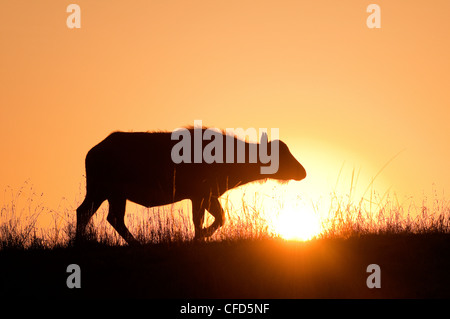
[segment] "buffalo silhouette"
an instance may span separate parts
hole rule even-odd
[[[107,220],[128,244],[139,244],[127,228],[124,222],[126,200],[148,207],[165,205],[186,199],[190,199],[192,203],[192,215],[195,231],[195,240],[210,236],[225,223],[225,215],[218,198],[228,190],[250,182],[269,178],[283,181],[292,180],[303,180],[306,176],[306,171],[290,152],[286,144],[278,140],[266,143],[267,150],[278,149],[278,170],[272,174],[261,174],[261,167],[267,166],[267,162],[249,157],[252,151],[259,152],[262,143],[249,143],[229,134],[216,132],[215,138],[223,137],[223,147],[220,154],[213,154],[218,161],[207,163],[203,161],[199,163],[194,160],[194,153],[200,149],[195,147],[194,134],[204,134],[207,128],[186,128],[192,141],[190,150],[183,149],[183,158],[192,159],[185,161],[174,161],[172,151],[179,141],[173,140],[171,132],[114,132],[94,147],[87,153],[85,161],[86,175],[86,196],[83,202],[77,209],[76,240],[82,239],[89,220],[106,199],[109,203],[109,210]],[[214,221],[208,228],[202,228],[206,209],[214,217]],[[238,158],[238,154],[234,150],[245,150],[245,157]],[[200,151],[204,149],[206,143],[202,139]],[[230,150],[229,145],[234,146],[233,154],[229,154]]]

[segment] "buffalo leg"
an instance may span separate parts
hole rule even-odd
[[[105,199],[94,199],[88,192],[85,199],[81,205],[76,209],[77,215],[76,238],[77,241],[80,241],[84,235],[85,229],[90,219],[95,213],[98,209],[104,200]]]
[[[195,235],[194,239],[201,239],[204,237],[203,232],[203,228],[205,213],[205,209],[203,206],[203,200],[201,199],[192,199],[192,210],[194,227],[195,231]]]
[[[203,235],[204,237],[208,237],[214,234],[214,232],[224,224],[225,220],[225,213],[218,199],[219,198],[215,198],[211,197],[210,200],[209,205],[207,209],[208,211],[215,219],[213,223],[210,226],[203,230]]]
[[[109,205],[109,210],[107,220],[125,241],[130,245],[135,245],[139,243],[128,230],[124,222],[125,211],[126,203],[126,199],[122,198],[118,199],[108,199]]]

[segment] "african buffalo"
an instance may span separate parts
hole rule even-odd
[[[199,162],[194,160],[181,162],[173,160],[172,151],[179,141],[173,139],[171,132],[114,132],[89,151],[85,159],[86,175],[86,197],[77,210],[77,239],[82,238],[87,224],[104,200],[108,200],[109,204],[108,221],[121,236],[130,244],[137,244],[136,240],[126,227],[124,221],[126,202],[128,200],[147,207],[151,207],[165,205],[186,199],[190,199],[192,203],[193,222],[195,227],[195,238],[198,239],[210,236],[225,223],[225,215],[218,198],[228,190],[253,181],[269,178],[283,181],[304,179],[306,175],[305,169],[292,155],[284,142],[277,140],[266,143],[267,150],[278,149],[278,170],[272,175],[261,174],[260,168],[266,166],[268,161],[250,160],[251,150],[259,150],[262,143],[249,143],[225,133],[219,133],[223,138],[222,160],[211,163]],[[204,134],[207,128],[190,128],[186,129],[192,138],[190,157],[194,159],[194,139],[195,134]],[[229,149],[224,145],[233,146],[235,150],[245,146],[245,161],[239,160],[237,152],[227,156]],[[216,219],[209,227],[203,228],[205,209]],[[202,141],[202,149],[209,144]],[[277,148],[271,147],[277,144]]]

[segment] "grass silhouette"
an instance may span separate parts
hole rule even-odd
[[[351,196],[354,183],[352,175],[352,184],[349,194],[340,197],[335,193],[331,194],[330,205],[327,216],[321,216],[322,232],[315,239],[343,238],[358,237],[363,235],[404,234],[450,234],[450,203],[444,198],[439,198],[436,192],[431,202],[425,198],[419,206],[412,201],[400,203],[396,197],[391,197],[387,194],[380,196],[371,191],[369,199],[362,198],[355,201]],[[48,249],[73,246],[74,242],[76,223],[74,209],[78,204],[68,205],[55,211],[46,208],[40,199],[42,195],[35,194],[32,187],[27,183],[15,193],[10,188],[3,193],[5,199],[0,212],[0,249],[13,248],[21,249],[42,248]],[[126,223],[132,232],[141,243],[146,244],[168,243],[190,241],[194,232],[188,205],[181,203],[153,208],[135,207],[135,211],[126,216]],[[243,195],[241,203],[231,202],[227,194],[221,199],[226,212],[227,222],[209,241],[239,240],[246,239],[252,240],[276,238],[281,237],[272,228],[267,214],[263,212],[262,201],[258,194],[254,194],[254,203],[246,202]],[[124,245],[125,243],[106,221],[107,205],[103,205],[88,226],[87,235],[88,241],[110,246]],[[206,214],[205,223],[211,223],[212,217]],[[47,222],[45,227],[37,221],[44,218]],[[268,214],[276,216],[280,211],[272,211]]]
[[[450,298],[450,255],[450,210],[448,201],[435,196],[431,200],[425,199],[418,206],[411,201],[400,204],[394,196],[370,194],[369,199],[355,200],[350,196],[332,195],[328,214],[322,219],[323,231],[310,241],[284,241],[272,228],[261,208],[265,203],[258,197],[252,205],[243,198],[241,204],[224,198],[228,222],[212,237],[203,242],[193,241],[194,231],[189,212],[182,206],[173,205],[150,209],[137,207],[128,217],[127,224],[133,233],[143,244],[137,247],[129,247],[106,221],[107,205],[101,208],[88,227],[88,241],[82,246],[75,245],[75,208],[66,204],[56,211],[45,208],[39,195],[25,187],[15,193],[9,190],[0,212],[0,296],[9,298],[18,296],[47,298],[227,298]],[[66,267],[73,263],[78,264],[82,272],[82,289],[68,289],[65,284],[67,276]],[[366,285],[367,276],[366,267],[374,263],[381,267],[381,289],[369,289]],[[44,215],[48,222],[44,225],[41,220]]]

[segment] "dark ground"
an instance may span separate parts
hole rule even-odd
[[[303,243],[287,242],[279,240],[248,240],[224,242],[159,244],[133,248],[92,245],[84,247],[49,249],[8,249],[0,251],[0,299],[21,297],[46,298],[202,298],[248,298],[252,299],[303,298],[450,298],[450,234],[399,235],[371,235],[346,239],[323,239]],[[69,264],[78,264],[81,269],[81,289],[69,289],[66,285],[67,274],[66,269]],[[381,269],[381,288],[369,289],[366,285],[367,274],[366,269],[369,264],[378,264]]]

